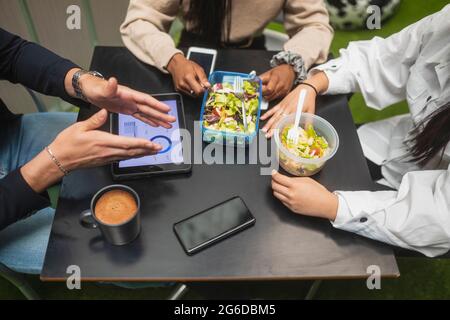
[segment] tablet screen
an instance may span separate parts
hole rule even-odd
[[[179,119],[177,109],[177,100],[166,100],[162,102],[168,105],[172,110],[168,113],[176,117],[176,122],[172,123],[172,128],[168,129],[161,127],[153,127],[129,115],[118,114],[118,132],[120,136],[134,137],[147,139],[161,145],[162,149],[158,154],[139,158],[122,161],[119,162],[119,168],[125,168],[176,163],[183,163],[183,158],[179,128]]]

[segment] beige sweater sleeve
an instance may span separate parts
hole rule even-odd
[[[173,40],[168,33],[172,23],[176,17],[180,7],[180,0],[131,0],[128,9],[127,15],[123,23],[120,28],[122,39],[125,45],[137,58],[146,63],[156,67],[163,72],[167,73],[166,67],[172,57],[177,53],[183,53],[176,48]]]
[[[284,50],[294,52],[301,55],[305,63],[306,68],[309,69],[313,64],[317,64],[325,62],[327,58],[331,41],[333,37],[333,30],[329,23],[329,16],[323,0],[287,0],[284,8],[285,20],[284,24],[290,40],[285,43]]]

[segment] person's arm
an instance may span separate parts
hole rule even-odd
[[[19,83],[31,89],[44,94],[59,97],[72,104],[79,106],[86,106],[87,104],[80,99],[76,99],[67,92],[66,87],[66,76],[72,70],[79,70],[78,66],[72,62],[59,56],[45,48],[31,42],[25,40],[0,28],[0,79],[8,80],[13,83]]]
[[[131,0],[129,6],[126,18],[120,28],[122,39],[125,45],[137,58],[146,63],[156,67],[162,72],[167,73],[166,68],[173,56],[177,54],[182,54],[182,51],[176,49],[173,39],[168,33],[171,25],[179,11],[180,7],[180,0]]]
[[[173,116],[168,115],[170,108],[149,95],[118,84],[116,78],[102,79],[86,72],[80,76],[78,83],[84,97],[87,101],[77,98],[72,82],[73,77],[76,72],[81,70],[77,65],[34,43],[27,41],[0,28],[0,79],[5,79],[15,83],[20,83],[29,88],[47,95],[57,96],[72,104],[83,107],[91,103],[100,108],[104,108],[108,111],[130,115],[152,126],[161,126],[171,128],[170,122],[176,121]]]
[[[407,173],[404,177],[398,191],[337,191],[333,193],[311,178],[303,177],[290,177],[274,172],[272,178],[273,195],[292,211],[299,214],[323,218],[330,220],[334,227],[351,232],[396,246],[420,252],[429,257],[441,255],[447,252],[450,248],[450,165],[447,170],[416,171]]]
[[[314,64],[322,63],[327,60],[329,49],[333,35],[333,30],[330,25],[328,13],[325,5],[323,1],[311,0],[287,0],[284,9],[284,23],[286,31],[291,39],[285,43],[284,50],[293,52],[299,54],[303,59],[307,70]]]
[[[415,63],[423,45],[424,37],[431,23],[445,13],[441,12],[428,16],[385,39],[376,36],[372,40],[351,42],[346,49],[341,49],[339,58],[330,61],[311,70],[309,74],[313,74],[319,70],[325,72],[329,81],[328,88],[325,94],[344,94],[352,92],[361,92],[368,106],[380,110],[388,106],[406,99],[406,88],[411,68]]]
[[[441,255],[447,252],[450,248],[450,167],[446,170],[415,171],[407,173],[403,178],[398,191],[380,191],[376,192],[362,191],[349,192],[345,191],[338,191],[339,203],[336,219],[332,223],[334,227],[359,234],[363,236],[404,248],[420,252],[429,257]]]
[[[146,139],[123,137],[97,130],[108,121],[108,113],[104,109],[87,120],[74,124],[60,133],[47,149],[42,151],[30,161],[21,167],[11,172],[5,177],[0,180],[0,230],[17,221],[27,217],[35,212],[50,205],[46,189],[57,182],[68,172],[82,168],[99,166],[124,159],[135,158],[154,154],[160,151],[163,147]]]
[[[310,70],[308,78],[304,81],[314,86],[318,94],[345,94],[353,92],[361,92],[368,106],[379,110],[392,104],[406,99],[406,87],[411,67],[415,62],[421,49],[423,33],[427,30],[427,26],[441,15],[446,14],[441,11],[425,18],[395,34],[385,39],[377,37],[367,41],[351,42],[347,48],[340,50],[340,57],[329,61]],[[311,99],[311,95],[315,98],[316,93],[306,86],[301,84],[290,93],[277,105],[265,113],[260,119],[265,120],[270,119],[262,130],[267,132],[269,138],[273,133],[273,127],[282,115],[295,112],[296,104],[299,92],[303,88],[308,90],[308,98],[305,104],[305,112],[315,112],[315,99]]]

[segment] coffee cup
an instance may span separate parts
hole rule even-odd
[[[80,224],[84,227],[90,229],[100,229],[104,239],[111,244],[116,245],[124,245],[130,243],[138,237],[141,228],[140,223],[140,200],[138,194],[130,187],[123,185],[110,185],[98,191],[91,200],[90,209],[83,211],[80,215]]]

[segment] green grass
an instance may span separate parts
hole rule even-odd
[[[317,293],[317,298],[324,299],[349,299],[353,298],[368,299],[450,299],[450,261],[442,259],[406,258],[399,258],[398,262],[401,274],[399,279],[382,280],[381,290],[367,290],[364,280],[340,280],[324,282]],[[27,277],[43,296],[48,299],[164,299],[170,292],[170,288],[153,288],[134,290],[125,289],[110,285],[90,283],[82,285],[82,291],[68,291],[62,283],[41,283],[36,275]],[[347,46],[348,42],[366,39],[370,39],[375,36],[387,36],[398,31],[425,16],[441,9],[448,2],[440,0],[430,0],[417,2],[403,0],[396,15],[391,19],[382,24],[382,30],[366,31],[337,31],[330,50],[338,57],[338,50]],[[258,298],[301,298],[307,290],[309,282],[272,283],[244,284],[224,285],[230,292],[239,292],[246,290],[248,296]],[[362,123],[372,121],[407,112],[407,107],[405,103],[396,104],[380,112],[367,108],[361,96],[357,94],[350,100],[350,105],[355,122]],[[0,299],[19,299],[23,298],[16,288],[0,277]],[[198,290],[193,290],[185,297],[190,299],[209,298],[208,294]],[[59,188],[55,187],[50,190],[50,196],[55,207]],[[283,26],[272,22],[269,27],[279,31],[283,31]]]

